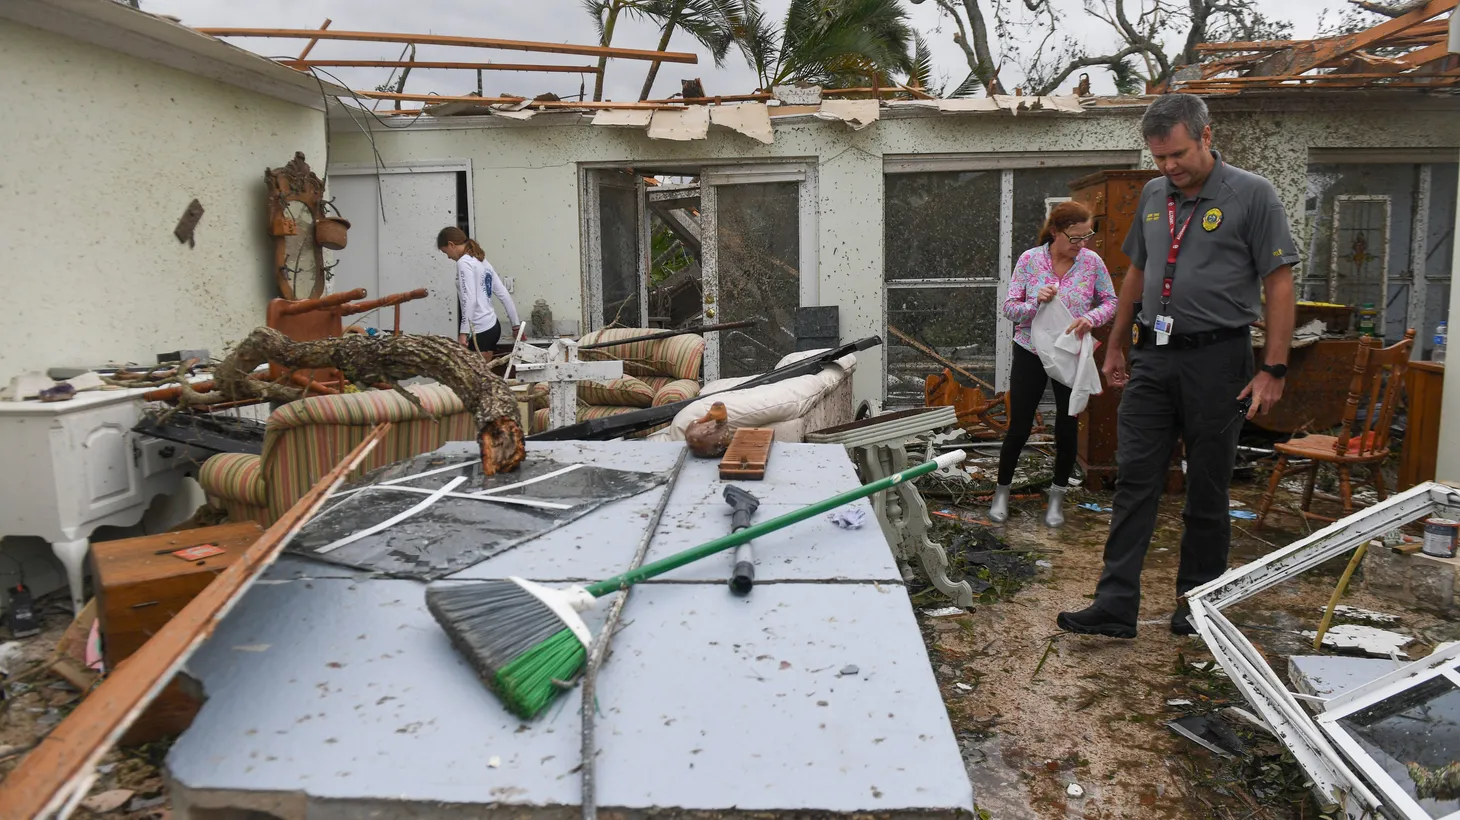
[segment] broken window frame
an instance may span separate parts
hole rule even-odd
[[[818,167],[815,158],[790,158],[780,159],[714,160],[653,163],[583,163],[579,164],[580,241],[584,331],[602,328],[602,306],[601,225],[598,217],[597,172],[618,171],[647,175],[698,176],[699,181],[702,289],[705,307],[715,306],[715,316],[705,313],[704,322],[718,321],[718,253],[713,239],[716,209],[714,190],[715,186],[785,181],[798,182],[800,307],[819,306],[819,208]],[[648,199],[653,194],[640,183],[640,280],[643,321],[647,326],[649,264],[651,220]],[[702,379],[707,382],[720,378],[719,334],[707,334]]]
[[[1007,152],[980,154],[886,154],[883,159],[883,176],[902,174],[951,173],[982,171],[1000,171],[999,222],[999,277],[966,277],[927,279],[888,279],[884,251],[882,337],[888,340],[889,302],[887,290],[937,287],[952,288],[996,288],[994,316],[987,317],[996,323],[994,387],[999,392],[1008,391],[1012,359],[1013,326],[1002,315],[998,307],[1007,293],[1016,256],[1014,248],[1015,171],[1049,168],[1099,166],[1111,169],[1127,169],[1140,167],[1141,151],[1106,150],[1102,151],[1030,152]],[[888,357],[884,354],[881,378],[881,404],[888,405]],[[1058,197],[1045,197],[1046,215],[1056,201],[1064,201]]]
[[[580,171],[580,193],[583,218],[580,230],[583,246],[583,326],[586,332],[604,327],[604,278],[602,247],[602,222],[600,218],[600,192],[602,187],[628,188],[630,184],[626,179],[620,184],[605,184],[611,177],[610,172],[631,172],[627,166],[585,166]],[[636,193],[635,223],[637,227],[637,246],[639,305],[639,315],[634,318],[637,327],[646,327],[648,315],[648,283],[649,224],[645,183],[642,177],[635,175],[632,185]]]
[[[1428,481],[1384,500],[1246,565],[1228,571],[1215,580],[1187,593],[1193,625],[1234,683],[1296,759],[1325,803],[1347,806],[1350,798],[1358,802],[1364,812],[1377,813],[1381,806],[1395,806],[1390,800],[1380,800],[1371,787],[1378,764],[1361,752],[1352,766],[1317,720],[1312,717],[1247,637],[1222,614],[1222,610],[1353,550],[1396,528],[1460,506],[1460,489]],[[1381,680],[1394,681],[1380,691],[1389,696],[1415,685],[1415,672],[1435,663],[1435,656],[1447,657],[1451,651],[1460,651],[1459,644],[1386,674]],[[1430,820],[1428,813],[1405,812],[1406,820]],[[1325,706],[1346,702],[1343,695],[1322,702]],[[1351,697],[1362,697],[1359,687]],[[1306,695],[1301,700],[1316,700]]]
[[[1407,818],[1419,820],[1437,820],[1415,801],[1358,743],[1340,721],[1354,714],[1438,677],[1444,677],[1460,691],[1460,641],[1440,648],[1427,657],[1401,667],[1374,680],[1338,695],[1324,703],[1324,711],[1316,719],[1317,723],[1339,747]],[[1460,817],[1460,810],[1441,816],[1439,820],[1455,820]]]
[[[702,292],[705,322],[733,321],[736,317],[720,316],[720,270],[717,232],[718,210],[718,188],[726,186],[787,182],[797,183],[799,235],[798,262],[800,307],[819,306],[818,257],[819,230],[818,225],[819,204],[814,163],[787,162],[726,165],[705,165],[700,174],[701,194]],[[706,334],[703,370],[705,382],[721,379],[720,351],[723,333]]]

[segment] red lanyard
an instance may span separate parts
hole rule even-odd
[[[1177,208],[1175,196],[1169,196],[1168,201],[1168,228],[1171,237],[1162,289],[1163,306],[1169,301],[1171,295],[1173,278],[1178,254],[1183,240],[1197,209],[1195,205],[1178,232],[1175,225]]]

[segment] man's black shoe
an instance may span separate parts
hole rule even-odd
[[[1170,629],[1173,634],[1179,636],[1197,635],[1197,630],[1191,623],[1189,619],[1191,612],[1188,602],[1184,598],[1179,602],[1170,622]]]
[[[1060,612],[1057,617],[1057,625],[1060,629],[1077,634],[1100,635],[1131,640],[1136,637],[1136,626],[1119,620],[1096,605],[1092,605],[1085,609],[1075,612]]]

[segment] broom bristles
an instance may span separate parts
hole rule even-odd
[[[457,648],[509,710],[521,717],[531,719],[551,703],[562,689],[562,683],[573,679],[587,658],[582,642],[550,606],[512,580],[487,581],[433,585],[426,589],[426,606]]]

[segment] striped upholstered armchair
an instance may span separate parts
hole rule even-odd
[[[393,422],[388,434],[351,476],[440,448],[446,441],[475,440],[476,426],[457,395],[439,383],[409,387],[425,408],[440,417],[435,420],[394,391],[374,391],[310,397],[283,405],[269,416],[261,455],[230,453],[211,456],[200,469],[198,480],[211,505],[224,508],[232,521],[254,520],[266,527],[286,511],[382,421]]]
[[[577,421],[584,421],[612,416],[643,408],[661,406],[699,395],[705,345],[703,337],[692,333],[667,338],[606,347],[594,352],[607,356],[595,356],[588,351],[579,355],[584,361],[592,361],[610,358],[624,360],[624,377],[607,382],[581,382],[577,389],[578,406]],[[548,424],[548,385],[536,383],[528,396],[532,410],[531,432],[543,432]],[[651,334],[661,330],[652,328],[612,328],[589,332],[578,341],[584,345]]]

